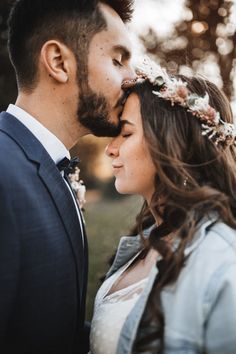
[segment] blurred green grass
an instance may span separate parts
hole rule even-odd
[[[141,207],[142,199],[136,196],[125,196],[118,199],[106,199],[95,202],[90,202],[85,205],[86,210],[84,216],[85,216],[87,233],[89,246],[89,273],[87,299],[87,319],[91,320],[93,310],[93,306],[96,293],[101,283],[99,279],[105,274],[109,267],[109,259],[113,254],[117,247],[120,237],[127,234],[135,222],[135,218]]]

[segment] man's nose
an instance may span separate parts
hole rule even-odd
[[[137,78],[137,76],[133,67],[130,64],[128,71],[127,69],[127,74],[125,78],[122,83],[122,89],[127,89],[135,85]]]

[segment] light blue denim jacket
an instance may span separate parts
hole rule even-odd
[[[185,255],[189,256],[184,267],[175,283],[163,289],[161,298],[165,321],[164,336],[164,354],[195,354],[199,353],[216,354],[236,354],[236,232],[225,224],[218,222],[208,229],[214,220],[209,218],[201,222],[192,242],[185,250]],[[146,306],[148,297],[159,269],[154,266],[151,271],[148,282],[137,303],[129,315],[122,329],[118,345],[117,354],[131,354],[135,338],[139,335],[138,327]],[[107,278],[124,264],[142,248],[142,243],[139,236],[123,236],[120,241],[119,247],[113,264],[108,273]],[[144,352],[150,354],[154,352]]]

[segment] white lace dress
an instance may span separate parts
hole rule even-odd
[[[96,296],[94,308],[94,313],[91,325],[90,344],[90,354],[115,354],[116,352],[119,336],[123,325],[128,315],[134,306],[145,286],[148,279],[147,277],[127,287],[107,295],[112,286],[123,272],[124,272],[137,256],[137,255],[105,281],[100,288]]]

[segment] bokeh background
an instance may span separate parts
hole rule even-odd
[[[168,69],[170,73],[180,72],[188,75],[197,74],[207,78],[217,84],[226,94],[231,102],[233,111],[236,117],[236,1],[218,0],[135,0],[134,5],[135,10],[132,22],[128,26],[132,39],[134,55],[142,55],[146,53]],[[87,203],[85,207],[85,216],[89,241],[90,257],[90,265],[87,306],[88,310],[87,318],[91,318],[94,297],[98,287],[100,278],[108,268],[108,260],[115,250],[119,241],[120,236],[128,233],[142,204],[142,200],[138,197],[132,196],[119,196],[115,190],[109,161],[104,154],[104,148],[109,140],[88,136],[81,139],[81,140],[70,153],[79,155],[81,160],[81,176],[87,187]],[[10,63],[7,52],[7,17],[13,0],[0,0],[0,110],[5,110],[9,103],[14,102],[17,94],[17,89],[13,69]]]

